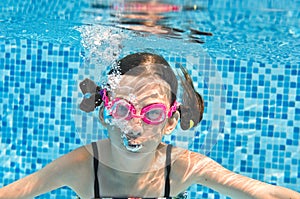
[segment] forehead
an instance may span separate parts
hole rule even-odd
[[[154,75],[141,75],[137,76],[125,75],[127,74],[120,76],[122,77],[117,88],[113,90],[115,97],[121,97],[129,100],[131,101],[133,100],[129,98],[133,98],[135,99],[137,103],[141,103],[152,100],[156,100],[156,102],[167,101],[170,99],[171,93],[170,87],[165,81],[158,77]]]

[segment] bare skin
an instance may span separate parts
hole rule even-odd
[[[141,122],[139,118],[134,118],[127,123],[131,128],[133,133],[141,133],[132,142],[142,143],[144,146],[141,151],[134,153],[127,150],[122,144],[121,136],[122,132],[119,128],[112,126],[106,124],[103,118],[99,118],[107,128],[110,136],[108,140],[102,140],[97,143],[100,156],[99,162],[98,175],[100,182],[100,191],[101,196],[118,197],[127,197],[131,196],[140,197],[156,197],[164,195],[166,144],[161,142],[162,136],[171,133],[176,126],[179,118],[179,112],[176,112],[172,117],[167,119],[162,123],[158,125],[149,125]],[[200,184],[211,188],[225,195],[238,199],[242,198],[281,199],[300,199],[300,194],[294,191],[281,187],[271,185],[243,176],[234,173],[226,169],[211,159],[203,155],[180,148],[173,147],[171,157],[172,161],[170,177],[171,189],[170,196],[175,196],[186,189],[193,184]],[[32,198],[41,194],[63,186],[67,186],[71,188],[82,198],[94,198],[94,184],[93,161],[92,149],[91,145],[86,145],[75,150],[59,158],[48,165],[41,170],[0,189],[0,199]],[[158,88],[159,84],[151,78],[147,81],[147,77],[143,77],[138,79],[140,82],[153,82],[146,87],[140,86],[130,78],[123,78],[121,84],[124,89],[115,90],[116,97],[122,98],[126,98],[130,92],[137,96],[133,105],[138,109],[150,103],[164,103],[170,105],[169,98],[165,93],[164,89]],[[125,93],[125,87],[129,89]]]
[[[171,195],[175,196],[192,184],[198,183],[210,187],[223,194],[236,198],[292,198],[297,199],[300,197],[299,193],[293,191],[285,188],[271,185],[254,180],[231,172],[207,157],[202,155],[178,148],[174,148],[173,153],[177,155],[179,150],[181,155],[172,163],[172,171],[170,176],[171,184]],[[65,185],[70,187],[82,198],[93,198],[93,182],[94,178],[93,174],[92,161],[93,158],[88,150],[91,150],[91,146],[89,145],[77,149],[51,163],[41,170],[12,184],[0,189],[0,199],[21,198],[30,198],[52,190]],[[103,196],[134,196],[152,197],[164,194],[164,169],[143,173],[131,173],[123,172],[101,164],[99,168],[100,183],[100,188]],[[100,154],[103,147],[107,150],[107,146],[111,144],[109,140],[103,140],[98,143]],[[111,189],[111,187],[118,187],[118,189]],[[160,156],[166,156],[163,152]]]

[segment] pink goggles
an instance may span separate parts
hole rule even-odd
[[[102,90],[102,98],[104,102],[104,105],[107,109],[112,117],[116,119],[125,120],[129,120],[133,118],[139,118],[147,124],[156,125],[162,123],[166,118],[166,117],[170,118],[172,115],[177,109],[179,104],[175,101],[168,112],[167,114],[167,106],[161,103],[156,103],[148,105],[142,108],[140,114],[137,114],[135,108],[131,103],[124,99],[120,98],[116,98],[110,102],[106,94],[106,90]]]

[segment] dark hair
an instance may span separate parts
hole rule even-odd
[[[144,53],[137,53],[129,55],[123,58],[117,62],[117,67],[113,67],[109,72],[108,74],[114,74],[118,73],[121,75],[128,74],[134,76],[138,76],[146,73],[150,75],[156,75],[160,77],[161,79],[166,81],[170,86],[172,92],[171,93],[171,104],[175,103],[178,84],[178,82],[175,75],[167,61],[162,57],[158,55],[142,52]],[[140,67],[136,70],[136,67],[146,65],[151,65],[151,69],[149,70],[148,71],[146,67]],[[131,69],[135,69],[135,70],[131,70]],[[161,67],[164,66],[166,67]]]
[[[116,73],[121,75],[128,74],[135,76],[142,74],[151,74],[156,75],[169,84],[171,91],[171,104],[175,103],[178,87],[178,81],[172,69],[166,60],[161,56],[151,53],[144,52],[140,53],[131,54],[117,61],[116,67],[112,67],[108,74],[116,74]],[[183,87],[183,101],[179,107],[178,111],[180,112],[180,125],[183,130],[186,130],[197,125],[202,119],[203,115],[204,107],[204,103],[202,98],[200,94],[196,91],[194,87],[191,79],[187,71],[181,66],[180,66],[183,76],[179,74],[180,79]],[[95,107],[99,105],[99,92],[95,93],[94,105]],[[140,67],[136,70],[131,70],[136,68],[138,66],[147,66],[152,66],[150,67]],[[80,86],[83,91],[82,85]],[[92,87],[96,88],[95,85]],[[96,89],[99,90],[99,87]],[[82,110],[87,111],[85,110],[81,108]]]

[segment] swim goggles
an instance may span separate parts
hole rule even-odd
[[[102,99],[104,103],[104,105],[107,109],[112,117],[119,120],[130,120],[133,118],[139,118],[147,124],[153,125],[157,125],[161,123],[168,117],[168,118],[172,117],[172,115],[177,109],[179,105],[180,104],[175,101],[173,104],[170,108],[170,109],[167,113],[167,106],[161,103],[156,103],[148,105],[142,108],[140,114],[137,114],[137,112],[135,108],[131,103],[126,100],[122,98],[116,98],[111,101],[109,99],[107,95],[106,96],[106,91],[104,88],[101,92]]]

